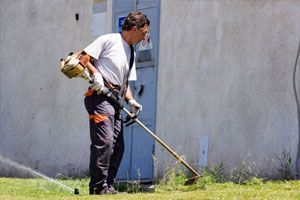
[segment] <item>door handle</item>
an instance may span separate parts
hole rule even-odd
[[[140,97],[143,93],[144,89],[144,85],[139,85],[137,88],[137,93]]]

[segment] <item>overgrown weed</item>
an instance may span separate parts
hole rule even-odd
[[[175,166],[173,169],[168,170],[163,178],[159,183],[156,188],[156,191],[164,191],[181,190],[185,190],[186,186],[184,184],[188,179],[184,172],[182,170]]]
[[[177,165],[172,169],[168,170],[163,178],[159,183],[156,188],[156,192],[165,191],[171,191],[175,190],[182,191],[186,191],[203,190],[207,188],[205,187],[214,183],[220,183],[225,181],[224,168],[225,170],[224,164],[222,163],[218,165],[213,165],[212,167],[204,169],[200,177],[193,184],[189,185],[185,185],[185,184],[188,180],[188,178],[185,174],[183,170],[178,167],[178,165]]]
[[[222,162],[219,164],[213,165],[210,167],[205,168],[202,174],[204,177],[207,176],[211,177],[212,178],[212,182],[217,183],[222,183],[226,181],[225,168],[226,168],[223,162]]]
[[[240,184],[245,184],[255,176],[249,164],[244,161],[241,161],[239,165],[232,170],[230,174],[229,180],[235,183]]]
[[[280,178],[283,180],[291,180],[293,179],[292,170],[292,159],[290,153],[290,151],[286,149],[284,149],[281,154],[281,155],[277,157],[278,160],[280,164],[280,169],[279,167],[278,171],[280,174]]]

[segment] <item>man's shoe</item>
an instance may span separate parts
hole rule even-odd
[[[93,194],[99,195],[103,195],[107,193],[106,190],[107,192],[108,187],[106,186],[102,188],[99,188],[95,189],[95,193]]]
[[[107,189],[107,185],[106,187],[100,188],[90,188],[89,190],[89,194],[92,195],[101,195],[106,194]]]
[[[110,186],[108,187],[106,186],[102,188],[95,188],[97,189],[90,188],[89,193],[91,195],[106,195],[113,194],[117,194],[117,191],[112,187],[114,186]]]
[[[117,194],[118,193],[114,188],[112,185],[109,185],[107,189],[107,193],[112,194]]]
[[[89,195],[94,195],[95,193],[95,189],[93,188],[89,188]]]

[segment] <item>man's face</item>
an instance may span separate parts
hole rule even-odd
[[[133,27],[134,31],[133,29],[133,35],[134,33],[133,37],[132,42],[134,44],[136,44],[143,40],[148,33],[149,32],[149,28],[147,24],[144,24],[146,25],[142,28],[138,28],[137,26]]]

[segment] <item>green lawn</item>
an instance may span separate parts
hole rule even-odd
[[[198,189],[192,185],[188,187],[184,186],[180,187],[180,190],[168,190],[168,188],[161,188],[157,191],[153,193],[129,193],[123,192],[116,195],[94,196],[88,195],[88,179],[77,180],[59,181],[71,187],[80,188],[80,195],[74,195],[69,191],[52,183],[39,179],[26,179],[4,178],[0,178],[0,199],[6,200],[19,199],[67,199],[121,199],[140,200],[145,199],[149,200],[151,199],[155,200],[160,199],[273,199],[271,200],[280,199],[300,199],[300,181],[272,182],[255,181],[242,185],[231,183],[212,183],[205,185],[205,189]]]

